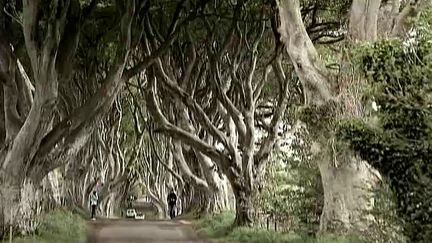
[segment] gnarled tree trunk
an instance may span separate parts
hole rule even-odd
[[[233,190],[235,197],[235,201],[236,213],[234,225],[243,226],[252,226],[253,223],[254,207],[253,201],[254,191],[246,185],[243,185],[239,183],[240,184],[234,184],[233,186]]]
[[[331,76],[324,66],[315,48],[306,31],[300,12],[300,4],[298,0],[279,0],[278,5],[281,24],[279,31],[283,42],[301,81],[306,95],[307,103],[317,115],[313,120],[306,121],[309,128],[316,139],[314,148],[321,174],[324,191],[324,205],[320,227],[321,231],[346,232],[361,232],[367,230],[369,221],[362,217],[370,208],[371,196],[368,184],[372,185],[375,177],[372,171],[368,169],[364,162],[360,162],[352,157],[345,158],[330,152],[334,150],[331,142],[334,138],[332,128],[328,129],[325,127],[331,127],[332,122],[338,118],[338,109],[344,111],[343,105],[345,101],[335,96],[329,81]],[[361,32],[360,37],[352,38],[363,40],[369,36],[375,38],[376,34],[376,26],[369,26],[366,21],[361,21],[359,28],[350,27]],[[358,4],[371,1],[354,1],[353,7]],[[365,11],[376,5],[370,5],[363,8]],[[356,11],[353,11],[353,16],[362,15]],[[333,162],[340,163],[339,167]],[[375,9],[371,13],[375,16]],[[372,27],[370,29],[364,27]]]
[[[365,162],[355,157],[349,157],[344,161],[334,161],[331,155],[328,151],[322,151],[318,162],[324,193],[324,205],[320,221],[320,231],[325,232],[332,232],[339,233],[357,231],[367,231],[369,226],[374,220],[370,213],[373,207],[373,187],[376,183],[378,178],[373,172],[372,168]]]
[[[16,181],[15,185],[13,184],[2,184],[0,188],[0,207],[2,218],[0,224],[0,236],[2,236],[8,231],[10,226],[15,230],[17,230],[24,234],[34,230],[36,225],[34,219],[35,215],[41,210],[41,199],[40,195],[41,191],[36,188],[31,181]]]
[[[58,167],[68,162],[68,156],[76,153],[85,143],[80,143],[85,137],[88,128],[92,128],[93,122],[110,108],[123,80],[122,75],[129,52],[131,40],[131,29],[132,21],[135,15],[135,1],[128,1],[125,5],[123,16],[121,17],[120,40],[122,47],[117,49],[114,62],[101,87],[91,99],[60,122],[55,117],[54,113],[58,97],[58,84],[60,79],[69,75],[71,71],[63,69],[65,62],[72,62],[66,57],[73,57],[75,53],[78,39],[80,21],[70,21],[80,15],[80,2],[76,0],[47,2],[23,0],[22,23],[26,51],[30,61],[30,66],[26,69],[32,71],[32,78],[35,84],[33,88],[8,41],[0,40],[0,78],[3,84],[5,142],[1,144],[0,161],[0,180],[3,195],[0,203],[4,212],[12,212],[16,218],[29,220],[28,209],[35,210],[30,198],[24,197],[31,195],[30,190],[32,184],[39,189],[39,184],[48,173]],[[43,9],[47,3],[52,5],[49,10]],[[6,218],[10,218],[10,213],[5,213]],[[69,34],[65,34],[66,27],[72,27],[67,29]],[[18,91],[18,87],[23,90]]]

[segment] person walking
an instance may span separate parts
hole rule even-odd
[[[174,191],[174,189],[171,189],[170,192],[167,197],[167,201],[169,208],[169,214],[171,219],[173,219],[176,215],[175,208],[177,201],[177,197]]]
[[[98,201],[98,195],[96,191],[97,190],[93,190],[91,194],[90,193],[90,198],[89,202],[90,200],[91,212],[91,218],[92,220],[96,220],[96,212]]]

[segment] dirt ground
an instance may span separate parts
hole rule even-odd
[[[192,226],[184,221],[160,221],[138,220],[112,219],[114,220],[98,220],[89,222],[90,231],[87,243],[131,243],[158,242],[163,243],[178,242],[176,243],[185,242],[197,243],[200,242],[211,242],[209,241],[199,239],[193,230]]]

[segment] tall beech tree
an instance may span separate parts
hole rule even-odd
[[[152,62],[158,54],[163,52],[175,37],[175,32],[171,33],[156,51],[149,56],[145,56],[133,66],[127,65],[129,53],[140,42],[143,32],[143,22],[148,11],[150,2],[145,0],[107,1],[100,3],[96,0],[89,1],[67,0],[45,0],[41,1],[23,0],[22,2],[1,1],[11,18],[6,18],[2,14],[2,33],[12,28],[14,35],[7,36],[2,34],[0,38],[0,77],[2,84],[4,124],[1,128],[3,134],[0,157],[0,193],[0,205],[3,210],[1,224],[15,224],[22,212],[20,203],[26,195],[21,193],[26,188],[34,188],[52,170],[67,163],[86,143],[96,126],[95,122],[111,109],[113,102],[126,81],[142,71]],[[86,45],[84,32],[88,31],[96,33],[95,28],[105,37],[100,45],[86,46],[92,48],[105,48],[106,53],[111,53],[101,76],[97,76],[97,85],[81,105],[74,106],[66,113],[61,109],[57,112],[64,95],[59,88],[72,79],[75,68],[80,68],[77,59],[77,51]],[[104,31],[99,26],[110,27],[111,31]],[[14,12],[19,13],[23,17],[13,16]],[[178,21],[178,15],[173,14],[173,19]],[[119,34],[113,36],[113,31]]]
[[[187,48],[183,63],[173,61],[169,56],[161,58],[154,64],[153,71],[148,74],[148,88],[147,105],[151,113],[157,121],[161,131],[189,146],[194,150],[199,160],[209,160],[210,164],[215,163],[218,169],[227,176],[236,198],[236,216],[235,225],[251,225],[253,214],[252,198],[257,191],[261,175],[266,165],[276,140],[279,126],[288,102],[288,80],[282,68],[280,55],[265,55],[264,51],[273,39],[273,32],[265,25],[270,21],[264,12],[245,11],[244,2],[240,1],[233,6],[222,2],[207,11],[213,11],[223,9],[229,11],[231,20],[218,23],[217,19],[203,19],[202,32],[197,31],[198,35],[204,33],[202,38],[194,38],[191,33],[185,32],[184,36],[191,36],[185,44]],[[269,101],[274,105],[271,115],[270,123],[265,124],[266,133],[262,139],[258,139],[256,118],[260,113],[260,104]],[[262,96],[263,87],[268,84],[270,78],[277,88],[277,96],[273,99]],[[166,108],[167,104],[174,105],[177,116],[172,116]],[[215,27],[226,33],[215,35]],[[161,96],[162,92],[166,92],[169,96]],[[227,23],[221,29],[222,23]]]
[[[239,1],[234,4],[223,2],[207,5],[198,12],[199,20],[190,23],[190,27],[194,27],[193,31],[185,31],[174,45],[178,47],[159,59],[146,75],[148,96],[147,101],[148,109],[157,121],[161,131],[172,137],[175,159],[186,166],[188,160],[182,159],[192,150],[196,157],[203,172],[201,177],[185,166],[179,166],[195,185],[207,191],[218,191],[217,187],[219,174],[224,174],[228,179],[236,198],[236,225],[251,225],[253,210],[252,199],[258,189],[268,161],[275,144],[283,115],[291,97],[288,89],[291,77],[285,69],[286,63],[281,55],[281,48],[274,5],[260,1]],[[327,4],[311,3],[304,13],[309,25],[309,33],[314,36],[314,41],[323,43],[340,41],[343,35],[330,31],[338,28],[339,21],[318,22],[320,10],[327,9]],[[261,128],[264,135],[259,137],[258,132]],[[158,31],[153,29],[155,36],[159,36]],[[150,44],[147,53],[153,48]]]
[[[56,106],[59,95],[58,90],[59,82],[65,82],[64,78],[69,77],[72,69],[66,68],[74,55],[79,40],[80,26],[86,20],[81,18],[83,10],[79,1],[30,1],[24,0],[22,4],[22,32],[24,37],[25,49],[28,56],[30,65],[24,68],[20,66],[20,62],[8,40],[2,37],[1,66],[1,74],[3,86],[4,100],[5,127],[6,135],[1,152],[1,186],[2,194],[1,203],[5,213],[5,220],[12,224],[14,217],[19,218],[19,211],[20,193],[23,185],[38,184],[43,177],[52,169],[59,166],[53,158],[55,153],[67,154],[77,152],[87,134],[91,122],[102,114],[111,106],[120,86],[122,73],[127,59],[132,38],[131,29],[135,13],[135,0],[118,6],[120,10],[120,32],[117,51],[112,65],[103,85],[89,101],[59,123],[53,124]],[[93,8],[95,4],[90,4],[88,8]],[[28,107],[22,110],[18,107]],[[85,7],[84,11],[91,11]]]
[[[361,119],[347,119],[340,123],[338,135],[347,140],[352,148],[381,172],[394,193],[397,207],[397,212],[401,219],[404,232],[410,242],[427,242],[432,238],[431,197],[431,181],[432,176],[431,155],[431,128],[430,121],[432,113],[431,90],[431,71],[430,53],[432,49],[430,43],[431,33],[428,24],[416,29],[418,34],[413,42],[408,43],[392,40],[385,40],[363,47],[359,63],[373,90],[370,94],[378,104],[379,109],[368,116]],[[426,16],[430,19],[430,9]]]
[[[312,132],[315,142],[312,150],[320,158],[318,164],[320,169],[324,190],[324,207],[321,219],[321,230],[326,230],[339,232],[350,231],[366,231],[368,226],[368,220],[363,218],[364,212],[370,209],[370,200],[371,196],[369,189],[375,182],[377,178],[368,164],[356,157],[354,153],[348,150],[341,154],[334,150],[335,142],[335,121],[339,118],[349,116],[362,116],[362,105],[355,100],[361,97],[351,97],[346,95],[347,89],[339,89],[343,87],[355,87],[354,83],[348,79],[342,80],[346,84],[336,83],[334,75],[326,68],[308,34],[301,15],[300,1],[279,0],[277,1],[281,25],[279,31],[283,42],[301,82],[306,96],[306,108],[303,113],[307,116],[305,120]],[[411,25],[410,18],[418,16],[419,12],[429,5],[431,1],[408,1],[404,7],[399,9],[401,1],[374,1],[354,0],[349,11],[349,27],[348,34],[350,43],[373,41],[383,36],[405,36]],[[385,22],[380,14],[385,13],[389,9],[394,12]],[[382,23],[392,27],[378,33],[378,28]]]

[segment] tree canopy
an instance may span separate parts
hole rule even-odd
[[[94,190],[101,194],[99,211],[107,216],[117,214],[136,197],[150,197],[160,219],[167,216],[166,195],[173,188],[179,195],[180,212],[202,215],[235,210],[234,226],[255,227],[267,217],[290,229],[315,234],[323,233],[358,234],[367,239],[381,240],[399,237],[411,242],[427,242],[431,237],[431,129],[431,0],[351,0],[219,0],[126,0],[0,0],[0,103],[3,108],[0,114],[0,239],[7,233],[7,226],[25,231],[34,230],[32,220],[41,211],[63,206],[87,210],[87,195]],[[375,210],[395,212],[396,219],[383,219]],[[377,208],[376,198],[396,207]],[[376,189],[389,189],[394,198]],[[403,236],[393,229],[404,228]]]

